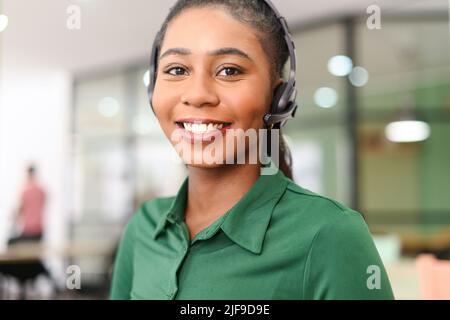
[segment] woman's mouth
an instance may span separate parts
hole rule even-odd
[[[197,141],[206,142],[210,141],[219,134],[225,134],[227,129],[231,128],[232,122],[224,122],[216,120],[202,119],[183,119],[175,122],[178,128],[183,130],[182,133],[183,137],[193,143]]]

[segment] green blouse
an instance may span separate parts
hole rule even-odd
[[[279,171],[276,175],[261,175],[257,181],[235,206],[214,222],[191,239],[183,218],[187,195],[188,177],[175,197],[159,198],[143,203],[128,223],[123,234],[116,258],[110,295],[112,299],[321,299],[394,299],[393,293],[384,267],[365,222],[360,214],[333,200],[316,194],[299,186]]]

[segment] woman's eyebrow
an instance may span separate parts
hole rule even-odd
[[[234,55],[253,61],[249,56],[249,55],[239,49],[231,47],[224,47],[226,48],[221,48],[213,50],[208,52],[208,55],[214,56],[229,55]],[[184,55],[182,56],[188,55],[192,53],[190,49],[184,48],[171,48],[166,51],[161,55],[159,59],[161,59],[170,55]]]

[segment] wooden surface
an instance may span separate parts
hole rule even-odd
[[[370,229],[373,234],[394,234],[398,236],[401,242],[402,250],[403,253],[412,253],[428,251],[435,252],[450,249],[450,227],[440,225],[432,226],[400,226],[396,225],[384,226],[378,225],[376,226],[371,226]]]
[[[9,246],[6,252],[0,253],[0,264],[23,262],[33,262],[42,260],[42,259],[55,257],[64,258],[69,258],[89,256],[107,256],[113,254],[114,247],[110,242],[106,243],[98,242],[93,243],[91,242],[85,242],[73,243],[61,248],[51,248],[40,243],[36,242],[29,242],[25,243],[16,244]]]

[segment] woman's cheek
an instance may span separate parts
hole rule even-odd
[[[173,129],[172,117],[171,117],[173,106],[175,106],[173,99],[170,95],[170,93],[165,94],[164,90],[155,87],[155,91],[152,102],[155,114],[165,134],[169,137]]]
[[[238,95],[233,95],[228,105],[233,107],[232,113],[233,112],[236,118],[240,124],[240,127],[245,130],[251,128],[259,128],[262,123],[262,119],[268,108],[267,104],[266,99],[255,92],[248,92]]]

